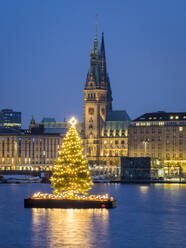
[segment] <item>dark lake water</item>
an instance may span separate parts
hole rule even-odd
[[[186,185],[136,185],[104,184],[96,184],[93,189],[94,193],[108,193],[117,199],[117,208],[109,210],[104,209],[90,210],[39,209],[24,209],[23,203],[23,199],[28,196],[37,191],[46,192],[51,192],[49,185],[43,184],[0,184],[0,248],[48,248],[65,247],[69,248],[74,247],[90,248],[94,247],[99,248],[108,248],[106,247],[123,248],[182,248],[186,247]]]

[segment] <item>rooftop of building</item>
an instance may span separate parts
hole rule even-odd
[[[129,116],[125,110],[117,110],[113,111],[109,111],[107,114],[106,121],[114,122],[118,122],[129,121],[131,120]]]
[[[52,117],[43,117],[42,121],[40,122],[45,123],[56,123],[56,119]]]
[[[12,113],[21,114],[21,112],[14,111],[13,109],[3,109],[1,110],[0,111],[0,112],[5,113]]]
[[[186,112],[170,112],[160,111],[156,111],[158,112],[146,113],[133,120],[134,121],[175,121],[186,120]]]

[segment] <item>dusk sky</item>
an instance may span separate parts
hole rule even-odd
[[[89,65],[90,51],[93,44],[95,25],[95,14],[98,13],[98,35],[100,44],[101,34],[104,30],[107,64],[113,96],[113,110],[126,110],[132,119],[146,112],[151,112],[160,110],[169,111],[186,111],[186,0],[122,0],[118,1],[100,0],[70,0],[66,1],[60,0],[0,0],[0,81],[1,85],[0,98],[0,108],[11,108],[22,113],[23,127],[27,128],[32,115],[32,113],[38,123],[44,117],[55,117],[57,121],[62,121],[74,115],[83,121],[83,90]]]

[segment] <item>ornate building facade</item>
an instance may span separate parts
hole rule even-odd
[[[97,33],[96,31],[92,50],[90,54],[90,64],[84,88],[84,118],[83,122],[78,123],[77,128],[83,140],[85,151],[93,176],[107,178],[120,178],[121,166],[121,162],[123,159],[123,168],[126,167],[126,161],[129,161],[127,169],[129,173],[129,169],[134,170],[131,166],[131,161],[143,161],[143,158],[151,158],[152,162],[150,166],[151,173],[160,178],[165,177],[175,178],[186,177],[186,113],[167,113],[162,111],[153,113],[148,113],[141,116],[132,121],[125,110],[113,110],[112,105],[112,91],[109,76],[107,71],[104,38],[103,32],[100,49],[98,45]],[[36,123],[33,116],[28,130],[23,130],[17,127],[17,122],[21,128],[21,118],[15,119],[12,110],[4,110],[4,124],[0,128],[0,169],[5,168],[12,169],[26,168],[31,169],[35,168],[42,169],[44,168],[51,169],[55,159],[58,155],[58,146],[62,144],[62,141],[68,128],[68,122],[56,122],[54,118],[44,118],[41,123]],[[120,159],[127,156],[130,158]]]
[[[100,49],[98,47],[97,33],[95,33],[94,43],[93,48],[90,54],[90,65],[84,89],[84,140],[85,148],[91,167],[96,171],[95,175],[108,175],[113,173],[114,175],[118,174],[120,167],[120,156],[127,156],[128,152],[128,127],[131,120],[125,110],[121,111],[114,111],[112,108],[112,94],[111,87],[106,65],[106,60],[104,38],[103,32]]]
[[[164,177],[176,177],[174,178],[186,177],[186,112],[168,112],[158,111],[160,112],[148,113],[144,114],[132,121],[129,127],[129,157],[148,157],[159,160],[159,164],[161,168],[161,163],[163,163],[163,171]]]
[[[87,157],[94,176],[101,176],[105,178],[120,177],[120,156],[128,156],[128,127],[130,123],[130,118],[125,110],[114,111],[112,108],[112,94],[109,77],[107,72],[104,39],[103,32],[102,35],[101,45],[99,49],[98,47],[97,31],[95,35],[93,48],[90,54],[90,67],[88,72],[84,89],[84,121],[79,123],[77,128],[82,138],[85,149],[85,153]],[[68,122],[55,122],[55,119],[51,118],[44,118],[41,123],[36,123],[33,116],[28,130],[5,129],[0,130],[0,160],[1,168],[36,168],[40,169],[44,168],[51,168],[55,158],[57,157],[57,148],[62,142],[62,140],[68,128]]]
[[[31,170],[36,169],[40,170],[45,169],[51,170],[52,166],[53,166],[54,160],[58,155],[58,146],[61,145],[63,135],[56,133],[51,134],[49,133],[45,133],[42,128],[32,129],[31,131],[18,129],[2,128],[0,131],[0,169],[17,170]]]

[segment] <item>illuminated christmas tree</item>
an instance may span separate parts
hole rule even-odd
[[[64,139],[60,150],[59,151],[59,155],[57,159],[53,168],[53,174],[50,179],[52,188],[54,189],[53,193],[56,194],[60,193],[64,193],[68,196],[72,196],[75,194],[86,194],[91,189],[92,181],[89,168],[88,166],[88,162],[83,153],[82,141],[77,131],[75,126],[78,121],[73,117],[70,121],[71,126]]]

